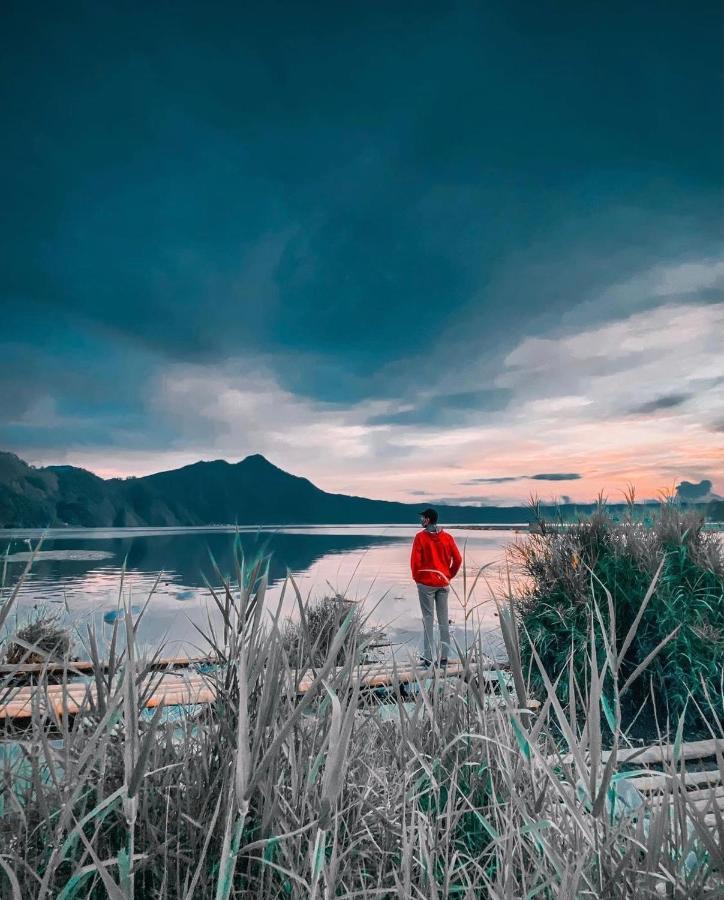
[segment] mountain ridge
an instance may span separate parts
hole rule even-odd
[[[323,491],[305,477],[288,473],[257,452],[233,463],[226,460],[202,460],[177,468],[138,477],[104,479],[88,470],[68,465],[33,467],[14,454],[0,450],[0,528],[72,526],[76,527],[173,526],[223,524],[258,525],[325,524],[368,524],[416,521],[422,504],[408,504]],[[468,523],[487,521],[511,523],[527,521],[529,516],[523,507],[500,507],[440,506],[444,519]]]
[[[32,466],[13,453],[0,450],[0,528],[91,527],[143,527],[229,525],[387,524],[408,522],[416,524],[421,507],[431,502],[403,503],[323,491],[304,476],[290,474],[256,452],[234,463],[222,459],[202,460],[181,467],[138,477],[104,479],[89,470],[69,465]],[[519,524],[531,521],[531,510],[522,506],[462,506],[435,504],[444,522],[463,524]],[[561,506],[564,515],[591,512],[593,503]],[[722,519],[721,503],[707,507],[712,518]],[[546,507],[546,514],[553,515],[555,507]]]

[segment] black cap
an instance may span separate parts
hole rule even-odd
[[[432,508],[427,508],[420,513],[420,516],[423,517],[428,518],[432,524],[436,524],[438,520],[438,514],[436,510]]]

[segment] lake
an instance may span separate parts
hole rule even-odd
[[[52,611],[82,634],[91,623],[106,640],[112,628],[109,622],[117,612],[124,559],[123,599],[137,609],[143,605],[161,572],[161,577],[139,628],[139,640],[147,648],[165,645],[164,655],[201,654],[207,649],[195,627],[208,628],[208,616],[215,623],[219,619],[204,578],[216,587],[220,583],[211,556],[224,576],[233,575],[235,533],[248,560],[261,553],[271,554],[268,606],[277,606],[289,570],[305,599],[338,593],[360,602],[374,624],[383,627],[396,652],[417,653],[422,626],[416,588],[410,577],[409,554],[416,527],[388,526],[329,526],[267,529],[200,528],[114,529],[62,529],[45,531],[41,550],[19,592],[16,619],[21,624],[37,609]],[[487,532],[460,528],[451,530],[464,554],[470,582],[481,566],[491,564],[486,573],[490,582],[502,590],[506,546],[516,538],[514,530]],[[40,531],[0,531],[0,545],[7,560],[5,597],[26,566],[30,543],[35,547]],[[474,621],[484,634],[489,653],[502,656],[496,613],[488,585],[480,578],[469,604],[482,604],[468,622],[468,633]],[[466,634],[463,604],[450,592],[451,632],[462,646]],[[287,588],[283,605],[285,615],[294,615],[294,592]],[[453,584],[462,598],[463,586],[461,573]],[[85,655],[80,644],[74,652]]]

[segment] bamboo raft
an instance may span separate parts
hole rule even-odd
[[[670,763],[677,758],[677,754],[673,745],[666,744],[619,749],[617,753],[617,763],[625,764],[645,765]],[[678,751],[678,759],[684,760],[696,760],[718,755],[724,756],[724,739],[708,739],[682,743]],[[553,756],[548,758],[549,763],[572,764],[575,758],[569,753],[559,759]],[[611,755],[611,751],[603,751],[600,758],[604,764],[608,761]]]
[[[44,663],[8,664],[0,664],[0,677],[5,677],[19,675],[37,676],[52,675],[78,675],[91,674],[97,671],[109,671],[107,662],[98,667],[92,660],[66,660],[64,661],[49,661]],[[147,668],[152,671],[176,668],[188,668],[199,665],[211,665],[215,663],[215,659],[209,656],[201,657],[164,657],[153,660],[147,663]]]
[[[669,806],[674,807],[684,795],[688,807],[701,814],[705,826],[715,829],[724,821],[724,739],[708,739],[696,741],[684,742],[677,748],[670,744],[651,745],[638,748],[618,749],[617,762],[622,765],[649,766],[661,766],[663,771],[638,771],[625,780],[647,798],[654,809]],[[691,761],[701,762],[710,767],[701,770],[669,772],[664,767]],[[560,759],[549,757],[547,762],[570,764],[574,761],[571,753]],[[611,758],[611,751],[604,751],[601,755],[602,762],[606,763]],[[714,763],[703,763],[713,757]]]
[[[675,808],[684,799],[688,810],[694,809],[696,815],[701,815],[704,826],[716,830],[724,821],[724,785],[722,781],[722,770],[718,767],[703,770],[679,773],[675,776],[667,772],[638,775],[626,780],[648,798],[653,808],[671,807]],[[682,759],[693,759],[702,760],[721,753],[724,748],[724,741],[709,740],[681,744]],[[647,748],[652,762],[660,762],[664,759],[672,759],[670,746]],[[677,783],[683,785],[683,789],[676,787]]]
[[[58,719],[90,711],[97,703],[97,689],[93,680],[80,681],[68,681],[58,684],[41,683],[27,686],[9,687],[0,691],[0,722],[7,723],[31,719],[35,710],[42,719]],[[216,681],[212,675],[189,671],[192,661],[184,660],[185,668],[168,671],[173,660],[159,660],[153,667],[167,670],[146,675],[137,688],[137,694],[144,707],[152,709],[161,706],[190,706],[210,704],[217,698]],[[413,667],[394,668],[391,664],[372,664],[359,667],[361,687],[369,690],[411,687],[432,677],[432,671]],[[473,664],[466,667],[460,662],[451,662],[446,668],[433,670],[437,679],[477,676],[487,689],[493,689],[497,683],[497,675]],[[313,670],[307,670],[299,679],[297,692],[300,697],[310,689],[316,676]],[[71,674],[78,669],[78,664],[63,670]],[[537,701],[530,701],[528,709],[536,709],[539,705]],[[84,664],[83,672],[93,671],[92,664]],[[37,675],[40,667],[27,667]]]

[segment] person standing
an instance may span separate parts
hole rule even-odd
[[[433,653],[434,639],[434,616],[436,612],[440,636],[440,648],[439,661],[442,666],[447,665],[450,639],[449,632],[448,604],[449,584],[461,566],[462,558],[453,537],[438,527],[438,515],[436,510],[428,508],[421,513],[421,531],[415,536],[411,554],[411,566],[412,576],[417,585],[423,623],[423,649],[421,665],[430,666],[438,655]]]

